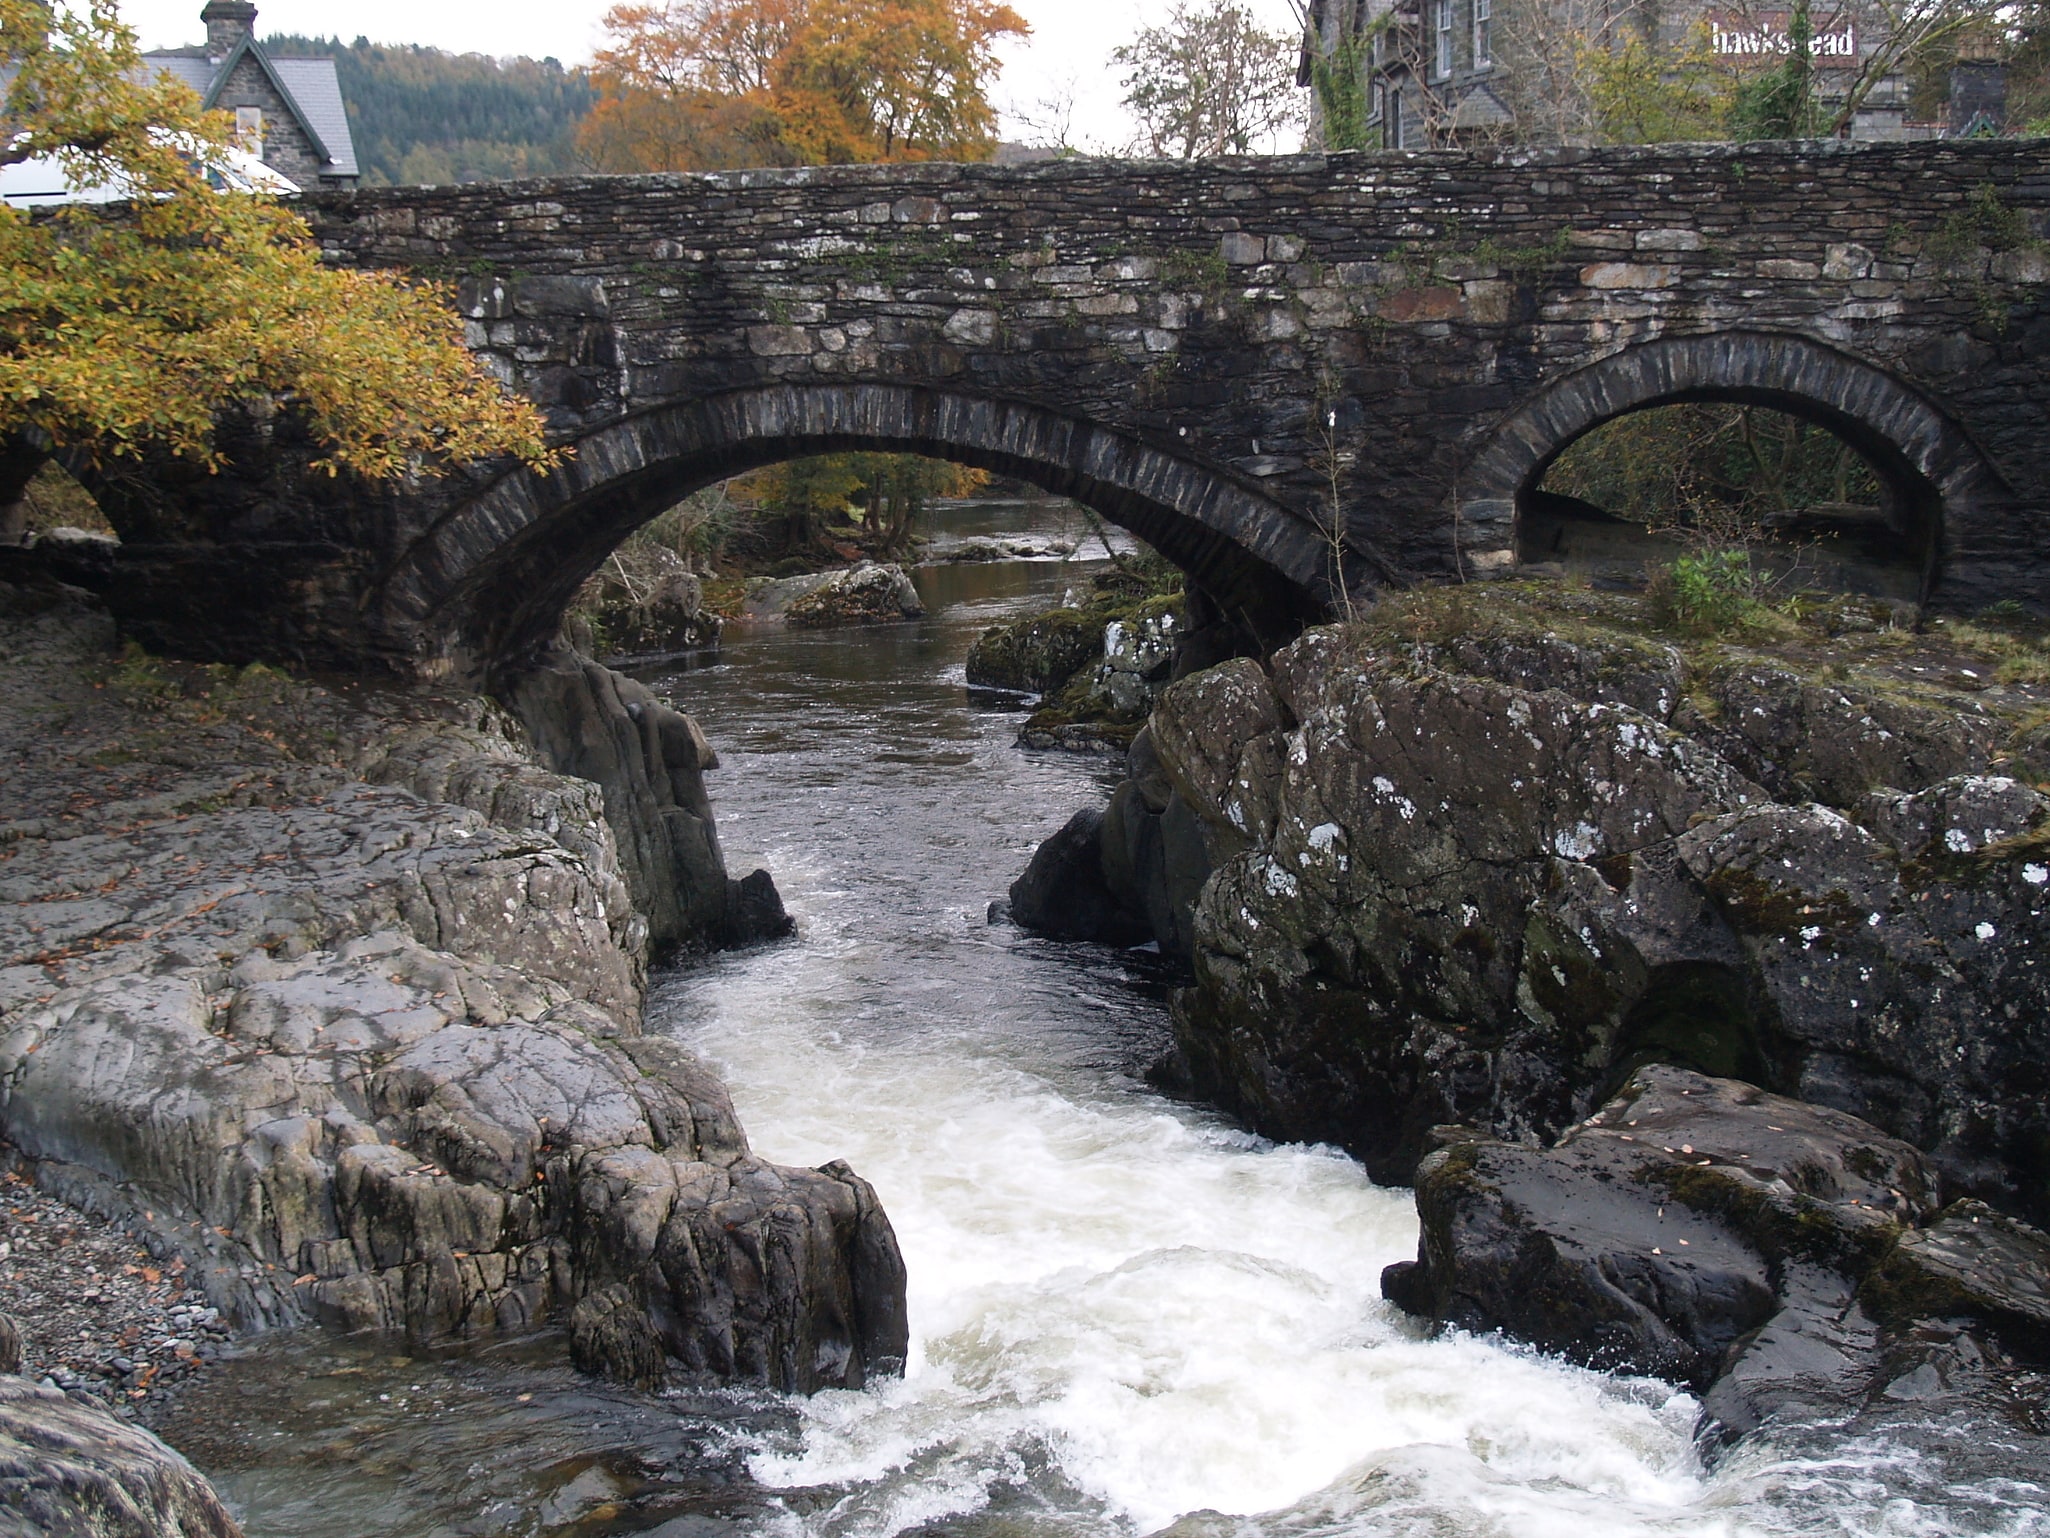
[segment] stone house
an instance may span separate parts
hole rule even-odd
[[[1412,148],[1511,137],[1528,142],[1572,142],[1587,136],[1586,106],[1575,85],[1575,51],[1588,39],[1614,40],[1632,31],[1667,47],[1681,47],[1698,35],[1717,56],[1766,62],[1789,48],[1786,0],[1312,0],[1297,84],[1311,86],[1315,58],[1337,59],[1349,39],[1364,79],[1369,140],[1386,148]],[[1868,0],[1815,0],[1811,49],[1819,98],[1825,106],[1841,101],[1884,37],[1885,11]],[[1957,130],[1953,125],[1909,123],[1907,83],[1897,74],[1875,83],[1854,116],[1849,137],[1865,139],[1929,138]],[[1324,143],[1324,103],[1311,91],[1311,145]]]
[[[241,142],[266,165],[305,191],[356,186],[360,172],[334,59],[325,57],[301,58],[274,56],[259,43],[253,30],[258,8],[251,0],[209,0],[200,14],[207,31],[204,45],[146,53],[150,67],[178,78],[198,92],[208,108],[233,112]]]

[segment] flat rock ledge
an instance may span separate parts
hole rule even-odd
[[[204,1479],[186,1460],[150,1433],[93,1406],[80,1404],[57,1390],[41,1388],[21,1378],[0,1374],[0,1532],[33,1538],[241,1538],[241,1530]]]
[[[905,1347],[902,1260],[873,1190],[848,1168],[787,1169],[753,1157],[719,1080],[673,1043],[639,1033],[648,931],[626,888],[599,786],[539,768],[518,726],[485,700],[452,694],[326,693],[261,669],[180,668],[117,652],[110,622],[79,594],[0,587],[0,751],[16,766],[0,806],[0,1134],[31,1161],[38,1180],[93,1211],[142,1215],[240,1328],[313,1320],[429,1341],[569,1325],[576,1360],[590,1370],[649,1384],[676,1370],[800,1391],[852,1386],[900,1367]]]
[[[1546,1150],[1443,1127],[1418,1172],[1419,1259],[1388,1268],[1383,1292],[1400,1307],[1464,1329],[1502,1331],[1590,1366],[1682,1381],[1705,1394],[1701,1431],[1712,1449],[1763,1429],[1829,1424],[1844,1436],[1902,1414],[1960,1428],[1980,1422],[2050,1458],[2050,1236],[1969,1199],[1938,1208],[1936,1180],[1918,1151],[1856,1118],[1681,1069],[1654,1065],[1636,1072],[1616,1097]]]

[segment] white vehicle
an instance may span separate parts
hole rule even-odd
[[[0,168],[0,198],[10,207],[32,207],[79,203],[107,203],[127,201],[134,189],[121,179],[87,185],[73,184],[55,157],[39,157]],[[301,189],[245,150],[228,148],[210,178],[218,191],[279,196],[296,195]]]

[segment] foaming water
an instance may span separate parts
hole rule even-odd
[[[1473,1339],[1425,1340],[1378,1296],[1381,1267],[1415,1253],[1410,1194],[1375,1187],[1355,1162],[1328,1149],[1272,1146],[1147,1089],[1136,1074],[1167,1042],[1162,991],[1134,957],[1037,941],[983,914],[1043,837],[1110,779],[1104,766],[1013,749],[1017,718],[970,708],[957,663],[988,612],[1031,606],[1029,591],[997,605],[965,595],[935,621],[867,638],[763,634],[734,640],[718,668],[662,680],[722,746],[717,805],[731,863],[772,868],[800,925],[800,939],[665,980],[650,1019],[720,1066],[759,1153],[791,1163],[847,1159],[878,1188],[906,1253],[914,1343],[906,1378],[862,1393],[826,1393],[801,1405],[798,1436],[767,1438],[748,1463],[763,1485],[788,1491],[794,1530],[882,1538],[942,1522],[949,1531],[1153,1532],[1193,1512],[1272,1513],[1339,1484],[1358,1531],[1583,1533],[1597,1508],[1606,1532],[1734,1533],[1745,1530],[1703,1510],[1708,1493],[1690,1451],[1694,1402],[1660,1384],[1620,1382]],[[1011,580],[1042,591],[1073,576],[1013,571],[932,574],[951,582]],[[1414,1486],[1440,1526],[1416,1527],[1396,1511]]]
[[[721,1066],[758,1153],[788,1163],[848,1160],[879,1189],[908,1261],[914,1352],[904,1379],[804,1400],[740,1391],[655,1398],[578,1379],[552,1340],[423,1360],[365,1343],[276,1338],[210,1376],[164,1428],[215,1479],[254,1538],[615,1538],[877,1538],[944,1533],[976,1538],[1631,1538],[2050,1538],[2037,1442],[1998,1425],[1899,1427],[1849,1440],[1820,1427],[1753,1444],[1710,1473],[1692,1451],[1695,1401],[1660,1383],[1607,1378],[1484,1339],[1423,1337],[1378,1297],[1380,1268],[1415,1253],[1412,1201],[1330,1150],[1269,1145],[1148,1089],[1141,1074],[1168,1045],[1164,977],[1146,956],[1042,942],[985,916],[1040,840],[1113,780],[1108,763],[1013,749],[1018,714],[974,706],[960,664],[981,626],[1055,602],[1083,569],[1039,562],[935,567],[919,574],[933,618],[859,633],[734,633],[715,665],[648,675],[703,723],[725,763],[711,784],[731,865],[770,867],[800,923],[799,938],[662,978],[649,1019]],[[973,534],[1068,533],[1013,508],[971,510]]]

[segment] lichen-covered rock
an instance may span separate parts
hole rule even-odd
[[[1805,678],[1787,668],[1753,664],[1730,664],[1710,671],[1699,681],[1696,697],[1681,701],[1672,724],[1716,749],[1778,799],[1819,801],[1844,810],[1855,806],[1866,793],[1883,788],[1914,789],[1951,776],[1985,771],[2007,731],[1989,711],[1957,699],[1940,707],[1892,697],[1883,692]]]
[[[243,1326],[313,1319],[427,1340],[531,1330],[607,1290],[622,1330],[636,1308],[667,1359],[690,1371],[800,1390],[855,1385],[903,1358],[902,1265],[874,1192],[843,1166],[788,1171],[752,1157],[718,1079],[672,1044],[639,1035],[647,924],[632,908],[599,786],[548,772],[518,751],[502,712],[455,696],[327,695],[271,676],[177,675],[135,658],[95,689],[104,638],[82,613],[19,624],[7,637],[17,664],[0,687],[0,746],[17,766],[0,810],[0,1133],[33,1161],[38,1178],[103,1210],[136,1212],[182,1255],[212,1301]],[[622,785],[662,793],[672,832],[701,808],[703,840],[717,853],[697,774],[711,755],[689,722],[601,670],[575,662],[564,671],[573,701],[614,686],[613,736]],[[760,916],[774,893],[743,894]],[[654,1242],[627,1243],[648,1222]]]
[[[1104,620],[1087,609],[1064,607],[985,630],[968,652],[965,667],[969,685],[1043,695],[1057,692],[1075,675],[1104,654]]]
[[[1524,635],[1394,644],[1369,632],[1313,631],[1261,667],[1241,660],[1177,682],[1154,711],[1151,736],[1177,800],[1203,820],[1216,862],[1193,914],[1195,984],[1175,1001],[1181,1068],[1192,1083],[1273,1136],[1341,1142],[1386,1178],[1406,1179],[1434,1123],[1468,1123],[1510,1138],[1553,1138],[1636,1062],[1664,1060],[1749,1079],[1862,1117],[1927,1151],[1955,1188],[2030,1216],[2050,1212],[2050,846],[2050,797],[2020,781],[1956,767],[1986,760],[1999,723],[1969,713],[1947,734],[1935,708],[1817,684],[1779,697],[1793,716],[1767,710],[1763,668],[1715,670],[1730,703],[1714,742],[1744,741],[1748,765],[1836,802],[1780,801],[1717,745],[1668,724],[1701,715],[1702,682],[1657,644],[1630,638],[1535,641]]]
[[[1611,965],[1570,970],[1534,931],[1559,891],[1682,834],[1694,819],[1761,799],[1761,792],[1718,757],[1635,711],[1351,650],[1339,631],[1314,632],[1276,657],[1271,683],[1252,663],[1234,663],[1173,685],[1155,718],[1166,771],[1208,826],[1240,847],[1210,879],[1196,913],[1196,988],[1178,997],[1177,1039],[1195,1084],[1276,1136],[1343,1141],[1383,1176],[1406,1177],[1430,1124],[1466,1121],[1518,1134],[1553,1132],[1585,1111],[1597,1085],[1627,1053],[1630,972]]]
[[[1092,753],[1126,753],[1173,672],[1182,625],[1183,601],[1178,595],[1090,606],[1082,611],[1102,627],[1101,660],[1077,670],[1055,696],[1045,700],[1020,730],[1020,746]]]
[[[845,571],[832,573],[789,604],[783,612],[787,624],[797,629],[816,629],[896,621],[924,614],[923,604],[912,581],[900,565],[863,562]]]
[[[1546,1150],[1447,1129],[1418,1170],[1419,1259],[1388,1268],[1383,1291],[1403,1308],[1469,1329],[1499,1330],[1590,1365],[1673,1378],[1705,1391],[1703,1429],[1717,1445],[1766,1425],[1826,1422],[1842,1431],[1907,1400],[1934,1417],[1995,1408],[2011,1421],[2015,1407],[2042,1395],[2029,1374],[2050,1362],[2050,1237],[1970,1201],[1937,1212],[1932,1174],[1917,1151],[1856,1118],[1682,1070],[1657,1066],[1637,1072],[1613,1100]]]
[[[15,1377],[0,1375],[0,1530],[13,1538],[240,1538],[241,1530],[207,1482],[186,1460],[153,1435],[102,1410]]]

